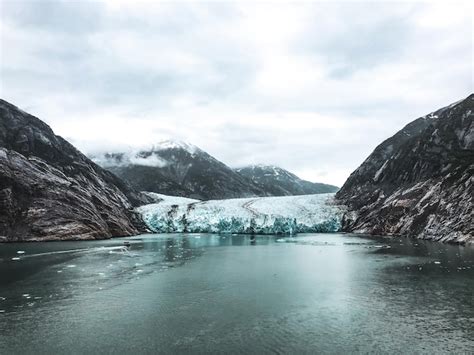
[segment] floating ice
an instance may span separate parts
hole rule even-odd
[[[148,227],[155,232],[225,233],[250,234],[290,234],[309,232],[337,232],[341,227],[342,209],[333,203],[333,194],[318,194],[316,195],[290,196],[200,201],[160,195],[163,200],[157,203],[144,206],[137,208]]]

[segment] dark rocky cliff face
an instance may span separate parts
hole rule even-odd
[[[133,235],[139,233],[140,223],[132,211],[133,206],[151,202],[149,197],[135,191],[111,173],[104,170],[91,161],[61,137],[55,135],[49,126],[37,118],[0,99],[0,241],[64,240],[69,239],[102,239],[117,236]]]
[[[353,172],[336,196],[348,209],[343,222],[343,230],[347,231],[374,234],[392,234],[414,236],[419,238],[458,243],[474,243],[474,122],[474,93],[465,99],[412,122],[392,137],[380,144],[358,169]]]
[[[263,190],[268,194],[272,196],[287,196],[311,194],[328,193],[336,192],[338,187],[331,185],[320,183],[315,183],[300,179],[299,177],[288,171],[279,167],[268,165],[253,165],[237,169],[236,172],[250,179]]]

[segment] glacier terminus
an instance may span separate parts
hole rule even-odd
[[[276,197],[261,197],[203,201],[186,198],[169,196],[153,193],[149,193],[156,201],[156,203],[138,207],[137,210],[150,230],[157,233],[183,232],[196,233],[266,234],[281,234],[292,235],[298,233],[321,232],[336,232],[340,230],[343,212],[342,208],[334,203],[334,193],[308,195]]]

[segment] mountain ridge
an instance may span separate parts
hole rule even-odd
[[[415,236],[424,239],[461,243],[471,243],[474,239],[473,205],[474,193],[474,93],[466,98],[415,120],[376,147],[372,154],[353,172],[336,196],[343,203],[350,208],[343,221],[343,231],[385,235],[390,234]]]
[[[127,181],[135,188],[142,191],[147,191],[170,195],[193,198],[202,200],[244,197],[252,197],[266,194],[250,180],[235,171],[203,150],[191,144],[183,142],[177,143],[173,141],[164,141],[164,144],[157,144],[146,150],[138,150],[127,153],[107,153],[100,156],[94,156],[92,159],[121,178]],[[147,164],[152,159],[156,164]],[[136,160],[141,158],[141,162]]]
[[[187,142],[167,140],[153,145],[147,149],[138,149],[125,152],[105,153],[90,157],[97,163],[130,183],[135,189],[170,195],[193,198],[202,200],[234,198],[277,196],[285,196],[334,192],[338,190],[336,186],[319,183],[314,183],[301,179],[291,172],[276,166],[259,164],[250,168],[246,167],[233,169],[200,148]],[[269,171],[273,171],[273,180],[268,175]]]
[[[103,239],[112,237],[138,234],[143,226],[132,208],[153,201],[149,197],[133,189],[114,175],[95,164],[62,137],[55,135],[52,129],[44,122],[20,109],[14,105],[0,99],[0,241],[19,241],[81,239]]]
[[[307,181],[300,178],[286,169],[274,165],[256,164],[234,169],[239,173],[249,178],[256,184],[273,196],[289,196],[335,192],[338,190],[338,187],[332,185]]]

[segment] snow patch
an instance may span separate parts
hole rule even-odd
[[[200,200],[176,196],[173,196],[165,195],[153,192],[143,192],[146,194],[160,202],[156,203],[157,204],[164,205],[185,204],[199,202]],[[146,205],[149,206],[151,205]]]
[[[198,147],[192,144],[185,142],[177,140],[165,140],[160,142],[153,146],[152,150],[157,151],[169,149],[182,149],[190,153],[190,154],[194,154],[201,149],[198,148]]]
[[[387,165],[389,160],[387,160],[375,174],[373,179],[376,183],[377,182],[381,174]]]

